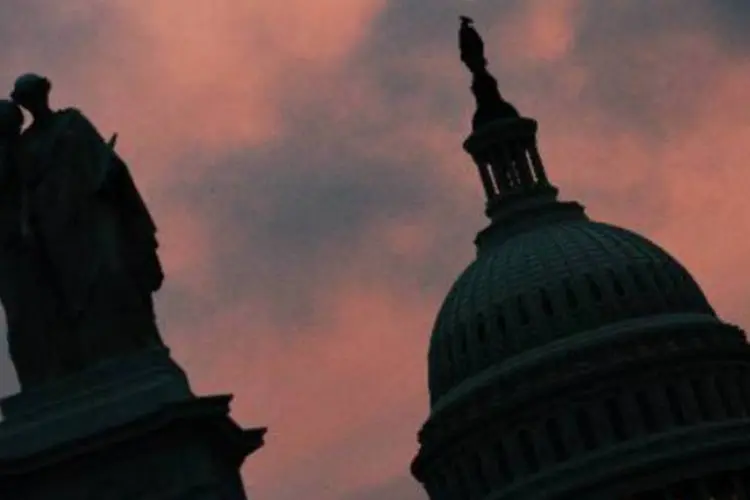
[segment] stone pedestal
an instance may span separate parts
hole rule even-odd
[[[0,500],[110,500],[191,499],[242,500],[246,498],[238,469],[246,457],[262,446],[265,428],[242,430],[229,416],[230,395],[199,397],[193,396],[183,371],[169,358],[167,350],[158,350],[97,367],[39,390],[19,393],[0,402],[4,420],[0,425]]]

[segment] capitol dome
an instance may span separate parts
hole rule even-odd
[[[606,500],[750,499],[750,347],[741,328],[721,321],[688,271],[659,246],[631,231],[589,219],[579,202],[558,200],[558,190],[549,182],[536,141],[537,121],[509,111],[486,67],[482,41],[464,17],[460,32],[462,59],[473,74],[472,90],[478,103],[471,134],[463,145],[476,165],[485,195],[489,226],[478,234],[476,259],[457,277],[436,318],[428,354],[430,412],[418,435],[420,447],[410,469],[432,500]]]
[[[617,328],[622,322],[651,316],[689,313],[714,315],[713,311],[699,287],[684,267],[656,244],[633,232],[607,224],[589,221],[578,204],[569,204],[566,216],[551,223],[543,220],[523,222],[509,234],[507,225],[494,235],[495,228],[480,236],[478,256],[457,279],[440,309],[432,336],[429,354],[429,387],[433,408],[442,408],[441,399],[456,400],[467,380],[479,375],[486,369],[527,351],[602,328]]]
[[[750,474],[750,368],[748,346],[742,330],[719,319],[696,282],[679,262],[654,243],[631,231],[589,219],[580,203],[558,200],[558,190],[548,181],[536,143],[536,120],[504,117],[475,129],[464,145],[476,163],[487,196],[486,213],[492,222],[476,236],[477,258],[457,278],[437,315],[428,355],[430,414],[419,433],[420,449],[411,469],[433,499],[468,499],[683,498],[696,488],[733,493],[740,491],[734,484]]]

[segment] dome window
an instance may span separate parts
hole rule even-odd
[[[660,269],[657,268],[656,264],[650,263],[648,267],[650,273],[653,277],[655,283],[658,289],[664,291],[668,290],[668,287],[664,280]]]
[[[613,398],[606,401],[605,407],[610,424],[612,428],[615,439],[619,441],[623,441],[627,439],[627,435],[625,423],[617,400]]]
[[[449,382],[454,377],[455,373],[455,360],[453,350],[451,345],[447,344],[445,346],[445,353],[447,364],[447,371],[446,378]]]
[[[509,483],[513,481],[514,477],[513,471],[511,469],[507,452],[502,442],[497,442],[494,448],[495,456],[497,460],[498,469],[500,477],[502,483]]]
[[[639,292],[646,292],[647,288],[639,270],[633,267],[628,267],[628,273],[632,278],[636,287]]]
[[[667,275],[671,282],[672,287],[678,290],[682,282],[680,275],[678,270],[673,269],[669,268],[667,271]]]
[[[684,293],[684,291],[681,286],[679,277],[675,271],[669,268],[665,268],[665,276],[668,281],[669,288],[672,290],[673,296],[673,301],[675,305],[680,306],[684,306],[689,305]]]
[[[608,272],[614,291],[617,296],[621,297],[625,296],[625,292],[624,288],[622,284],[613,270],[609,268]]]
[[[551,418],[547,420],[545,425],[546,431],[551,444],[554,455],[557,462],[562,462],[570,458],[563,441],[561,431],[557,420]]]
[[[506,320],[501,308],[499,305],[496,309],[496,313],[495,320],[497,332],[497,341],[500,347],[503,348],[505,343],[506,324]]]
[[[578,300],[573,290],[572,289],[571,284],[569,279],[565,279],[564,282],[566,301],[569,307],[574,310],[578,308]]]
[[[649,268],[654,280],[657,290],[660,291],[664,301],[667,306],[674,306],[679,302],[677,301],[670,282],[661,269],[657,268],[656,264],[651,264]]]
[[[677,426],[681,426],[686,424],[686,420],[685,416],[680,400],[679,396],[674,386],[668,386],[666,389],[666,393],[668,404],[669,402],[670,411]]]
[[[646,432],[651,433],[656,432],[658,428],[652,406],[649,401],[646,394],[642,392],[638,392],[635,397]]]
[[[463,497],[468,496],[467,493],[469,492],[468,479],[465,474],[464,471],[460,465],[456,465],[455,469],[455,473],[457,490],[458,496]]]
[[[540,293],[541,295],[541,301],[542,309],[546,316],[550,317],[554,316],[554,312],[551,301],[550,297],[546,289],[541,289]]]
[[[476,330],[478,342],[483,346],[486,344],[487,338],[485,326],[484,319],[482,315],[478,315],[477,318]]]
[[[530,473],[535,473],[539,471],[540,465],[529,431],[525,429],[520,431],[518,436],[524,460],[526,464],[527,468]]]
[[[445,474],[441,471],[436,473],[433,480],[434,482],[434,491],[442,491],[446,489],[448,482]]]
[[[517,299],[519,318],[521,325],[528,325],[530,322],[530,316],[527,308],[523,300],[523,296],[519,296]]]
[[[735,418],[738,416],[735,407],[731,404],[731,400],[724,379],[718,377],[714,379],[714,383],[719,400],[720,403],[729,418]]]
[[[689,381],[695,397],[696,403],[700,416],[702,420],[710,420],[710,414],[708,410],[708,406],[704,392],[702,388],[699,380],[694,379]]]
[[[477,354],[480,359],[482,364],[484,365],[488,357],[487,344],[488,342],[484,318],[481,314],[476,317],[476,333],[478,345]]]
[[[735,389],[738,400],[738,404],[740,408],[741,414],[744,416],[750,416],[749,412],[750,408],[748,405],[747,396],[744,389],[743,376],[744,373],[743,370],[738,370],[733,377],[733,379],[736,385]]]
[[[458,329],[458,337],[460,351],[459,354],[462,358],[467,356],[467,330],[465,325],[460,325]]]
[[[477,481],[479,489],[483,495],[489,493],[491,487],[488,480],[487,476],[484,471],[483,466],[482,460],[480,455],[475,453],[473,457],[474,464],[474,468],[476,472]]]
[[[603,296],[600,288],[591,276],[592,275],[586,274],[586,280],[588,284],[589,290],[593,298],[596,302],[600,302],[602,300]]]
[[[581,408],[576,411],[576,421],[585,449],[591,451],[597,447],[597,442],[596,437],[593,431],[593,424],[589,415],[585,409]]]
[[[484,344],[487,340],[485,327],[484,320],[481,316],[479,316],[477,322],[477,335],[480,342]]]

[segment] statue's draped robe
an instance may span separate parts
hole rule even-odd
[[[61,331],[58,341],[65,362],[81,368],[101,360],[127,354],[161,342],[155,323],[151,294],[160,287],[163,277],[156,251],[155,226],[134,184],[126,166],[85,117],[74,108],[55,112],[49,119],[32,125],[22,136],[21,162],[27,198],[29,228],[40,252],[40,263],[61,306],[62,314],[72,333]]]
[[[16,370],[22,388],[26,388],[54,378],[64,373],[64,367],[58,353],[57,340],[64,337],[66,325],[61,320],[59,305],[39,264],[39,250],[30,241],[23,238],[22,189],[20,174],[9,141],[1,141],[0,146],[0,298],[6,318],[8,350]]]

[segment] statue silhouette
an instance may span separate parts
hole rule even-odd
[[[477,108],[472,121],[473,128],[477,129],[482,125],[498,119],[511,118],[519,118],[520,114],[513,105],[503,99],[499,91],[497,82],[487,69],[487,61],[484,54],[484,42],[473,26],[473,20],[465,16],[460,16],[459,47],[462,61],[472,74],[472,84],[471,89],[476,101]]]
[[[39,75],[27,74],[17,78],[11,97],[13,102],[31,112],[34,121],[19,137],[9,130],[2,140],[8,153],[3,155],[8,171],[17,175],[3,185],[8,200],[23,199],[20,221],[23,264],[18,269],[28,275],[24,280],[7,278],[0,297],[6,310],[14,312],[8,318],[11,356],[23,388],[44,383],[52,378],[82,370],[103,361],[163,345],[155,321],[151,294],[160,288],[164,276],[157,255],[156,228],[125,164],[114,151],[114,138],[107,143],[84,115],[74,108],[54,110],[49,107],[50,80]],[[59,361],[60,370],[46,370],[32,359],[36,356],[39,360],[53,358]],[[2,208],[2,216],[11,221],[17,207],[9,201]],[[5,252],[6,263],[18,255]],[[12,118],[12,108],[5,104],[5,113]],[[30,289],[25,282],[37,287]],[[27,305],[17,307],[19,301]]]

